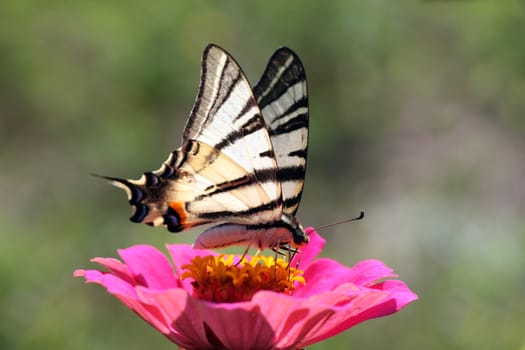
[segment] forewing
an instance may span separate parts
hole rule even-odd
[[[262,112],[271,140],[278,168],[277,179],[281,184],[283,204],[283,211],[291,216],[295,216],[299,205],[303,189],[307,155],[308,137],[308,108],[307,85],[304,67],[296,54],[288,48],[281,48],[273,54],[260,80],[253,89],[258,105]]]
[[[263,118],[248,81],[238,64],[229,54],[219,47],[212,44],[207,47],[203,53],[201,80],[197,98],[184,132],[183,141],[196,140],[207,144],[226,155],[244,168],[247,174],[252,174],[264,189],[271,200],[276,203],[275,218],[279,217],[282,211],[281,202],[281,189],[277,179],[276,171],[277,167],[271,141]]]

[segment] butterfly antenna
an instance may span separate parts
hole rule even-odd
[[[353,221],[357,221],[362,219],[366,216],[365,215],[364,211],[361,211],[359,215],[356,217],[350,219],[346,219],[338,222],[322,225],[322,226],[315,228],[316,231],[330,227],[341,224]]]

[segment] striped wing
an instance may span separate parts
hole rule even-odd
[[[300,202],[304,181],[307,154],[308,132],[308,105],[306,77],[304,68],[298,56],[291,50],[287,48],[281,48],[273,54],[260,80],[253,89],[258,104],[263,114],[272,143],[278,168],[277,181],[281,183],[283,204],[283,212],[295,217]]]
[[[183,143],[156,172],[145,173],[140,180],[111,179],[115,185],[126,190],[130,203],[135,209],[131,221],[142,222],[157,226],[162,225],[175,232],[197,225],[213,222],[226,222],[249,225],[280,221],[283,209],[280,184],[277,177],[277,166],[269,133],[248,81],[239,66],[231,56],[222,49],[210,44],[204,51],[199,92],[183,135]]]

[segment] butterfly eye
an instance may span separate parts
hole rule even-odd
[[[297,225],[293,232],[293,242],[296,247],[301,247],[309,243],[309,238],[300,224],[297,224]]]

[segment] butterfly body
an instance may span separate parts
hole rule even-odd
[[[305,233],[303,227],[295,220],[285,215],[280,221],[267,224],[242,225],[226,223],[212,227],[201,234],[194,243],[194,248],[201,249],[208,249],[221,248],[234,245],[239,246],[252,246],[261,250],[266,249],[277,249],[285,247],[289,245],[298,248],[309,242],[309,238]]]
[[[239,66],[229,54],[215,45],[208,45],[203,55],[201,79],[198,95],[183,134],[182,146],[171,153],[158,170],[146,173],[138,180],[105,177],[127,192],[130,205],[135,209],[130,221],[165,227],[172,232],[179,232],[195,226],[212,223],[220,224],[206,230],[195,242],[195,248],[214,248],[232,245],[253,245],[259,248],[278,248],[288,244],[298,248],[308,242],[308,237],[295,217],[302,191],[306,161],[308,126],[308,115],[305,74],[301,62],[291,50],[283,48],[275,52],[258,84],[252,89]]]

